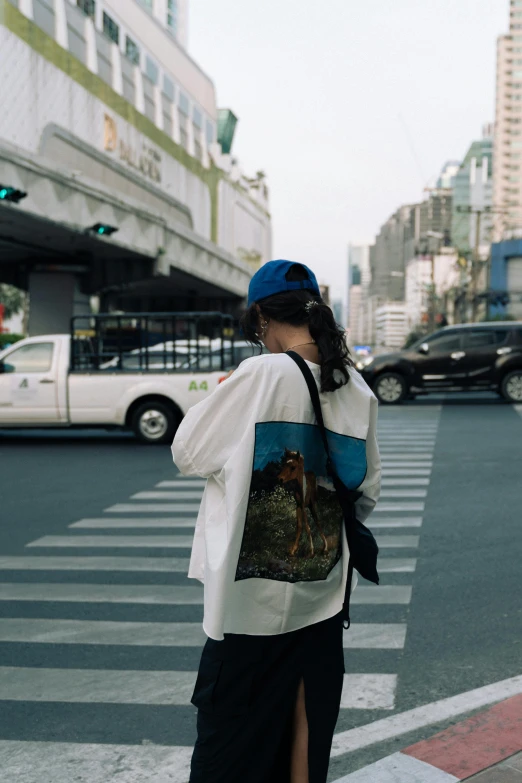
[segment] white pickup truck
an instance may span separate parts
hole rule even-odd
[[[252,353],[252,347],[239,342],[224,344],[223,339],[165,341],[129,350],[121,348],[115,352],[113,335],[111,348],[100,337],[100,326],[104,321],[97,320],[95,330],[73,330],[71,334],[46,335],[24,339],[0,352],[0,428],[41,427],[78,427],[131,428],[142,443],[171,443],[177,427],[187,410],[214,390],[230,369]]]

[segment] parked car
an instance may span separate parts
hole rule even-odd
[[[361,362],[359,368],[363,377],[373,390],[380,402],[386,404],[397,404],[416,395],[445,391],[459,392],[482,391],[496,391],[511,403],[522,403],[522,322],[496,322],[492,323],[477,323],[446,327],[420,340],[407,349],[394,353],[378,355],[365,363]]]

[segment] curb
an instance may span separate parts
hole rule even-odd
[[[420,742],[349,775],[339,779],[336,783],[420,783],[452,783],[468,779],[474,775],[496,765],[522,750],[522,694],[510,698],[469,719],[456,724],[426,740]]]

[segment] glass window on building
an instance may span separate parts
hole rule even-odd
[[[138,0],[139,4],[143,7],[149,12],[152,13],[153,11],[153,0]]]
[[[179,96],[179,108],[182,113],[188,117],[190,113],[190,103],[188,97],[184,93],[180,91]]]
[[[178,115],[180,135],[180,142],[182,147],[186,150],[188,150],[188,119],[187,115],[182,112],[181,107],[178,110]]]
[[[133,64],[138,65],[140,64],[140,50],[137,44],[127,35],[125,41],[125,53],[127,57]]]
[[[215,132],[214,125],[211,121],[207,120],[206,125],[206,136],[207,144],[210,145],[214,142],[215,136]]]
[[[94,19],[95,17],[95,0],[77,0],[77,6],[82,10],[84,14]]]
[[[119,27],[113,19],[105,12],[103,12],[103,31],[106,36],[115,43],[118,44],[119,42]]]
[[[147,55],[146,58],[145,68],[145,72],[147,76],[153,83],[157,85],[159,76],[159,71],[158,67],[152,59]]]
[[[168,0],[167,5],[167,27],[173,34],[177,34],[177,0]]]
[[[193,122],[196,127],[201,130],[203,126],[203,119],[201,111],[196,107],[194,107],[193,110]]]
[[[175,98],[175,87],[173,82],[168,76],[164,75],[163,80],[163,91],[167,98],[173,102],[174,102]]]

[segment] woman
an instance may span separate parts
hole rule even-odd
[[[326,469],[326,457],[307,386],[299,368],[285,352],[291,350],[305,359],[320,389],[321,406],[336,471],[347,486],[363,492],[357,504],[357,518],[362,522],[374,507],[380,489],[380,464],[376,440],[377,403],[372,393],[353,368],[342,330],[336,325],[331,310],[322,300],[315,276],[306,266],[286,261],[270,261],[252,277],[242,328],[246,338],[272,353],[249,358],[205,400],[191,408],[181,424],[173,444],[174,461],[183,475],[203,476],[207,483],[196,527],[189,576],[204,581],[204,629],[208,638],[203,652],[192,702],[198,709],[198,736],[191,764],[191,783],[326,783],[331,744],[340,704],[344,670],[341,613],[347,580],[348,552],[340,507]]]

